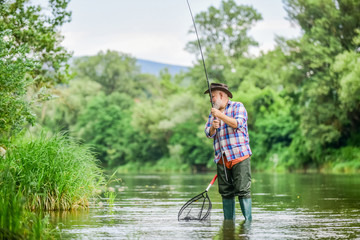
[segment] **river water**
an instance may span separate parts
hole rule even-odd
[[[236,206],[236,222],[223,221],[222,205],[216,182],[209,192],[209,196],[213,205],[209,221],[201,222],[194,221],[186,222],[178,222],[177,218],[178,212],[184,203],[192,197],[204,191],[215,174],[204,174],[182,175],[175,174],[157,175],[118,175],[121,181],[113,182],[110,189],[116,197],[104,198],[94,201],[88,210],[69,212],[58,212],[51,215],[51,222],[60,228],[59,238],[68,239],[225,239],[360,239],[360,175],[291,174],[272,174],[254,173],[252,182],[253,220],[250,224],[244,223],[238,202]]]

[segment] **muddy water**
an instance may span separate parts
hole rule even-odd
[[[118,175],[123,180],[112,185],[116,198],[104,198],[93,203],[89,210],[84,211],[56,213],[51,216],[51,221],[58,226],[61,232],[59,238],[66,239],[360,239],[360,175],[288,174],[253,174],[252,190],[253,206],[253,220],[250,224],[244,223],[238,202],[237,206],[237,217],[235,223],[223,220],[221,199],[219,195],[216,183],[208,192],[213,205],[210,220],[205,222],[178,222],[177,217],[178,211],[187,200],[205,190],[214,174],[180,175],[171,175]]]

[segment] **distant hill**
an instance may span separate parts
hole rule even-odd
[[[181,71],[185,72],[188,71],[189,67],[184,66],[174,65],[156,62],[148,60],[138,59],[137,60],[137,65],[140,66],[141,70],[142,73],[146,73],[156,75],[158,76],[161,70],[165,69],[166,68],[168,69],[170,74],[173,75],[174,75],[181,72]]]
[[[180,73],[181,71],[185,72],[189,70],[189,67],[184,66],[161,63],[153,61],[141,59],[136,59],[136,64],[140,67],[140,71],[143,73],[152,74],[158,76],[160,73],[160,71],[166,68],[168,69],[170,74],[173,75]],[[80,57],[73,57],[69,59],[69,62],[70,66],[73,65],[74,61],[79,58],[89,57],[87,56],[84,56]]]

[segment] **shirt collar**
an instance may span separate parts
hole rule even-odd
[[[226,108],[228,108],[231,104],[232,102],[229,98]]]

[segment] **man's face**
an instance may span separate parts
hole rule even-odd
[[[220,93],[220,91],[212,91],[212,99],[213,107],[217,109],[221,109],[220,108],[222,104],[222,101]]]

